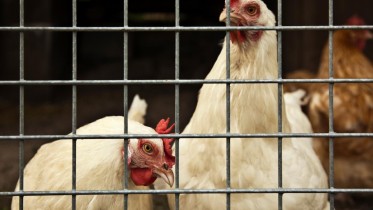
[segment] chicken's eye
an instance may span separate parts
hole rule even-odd
[[[246,9],[249,15],[252,16],[256,15],[258,11],[258,9],[256,5],[249,5]]]
[[[153,151],[153,147],[149,144],[144,144],[142,147],[143,151],[146,153],[151,154]]]

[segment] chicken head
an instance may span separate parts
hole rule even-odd
[[[273,26],[275,22],[274,15],[270,12],[266,12],[269,10],[266,6],[262,1],[256,0],[230,0],[230,21],[232,26]],[[231,31],[230,34],[232,43],[236,44],[241,44],[247,42],[247,41],[256,42],[262,37],[263,31],[261,30],[246,30],[244,31],[240,30],[235,31]],[[225,22],[227,18],[227,12],[225,7],[219,17],[219,21]]]
[[[173,139],[166,138],[160,139],[143,139],[130,139],[128,147],[128,167],[130,171],[130,176],[135,185],[140,185],[147,186],[151,184],[159,177],[163,179],[168,185],[172,186],[174,182],[174,176],[172,168],[175,163],[175,158],[172,154],[171,146]],[[156,129],[157,133],[161,134],[165,134],[170,133],[174,126],[174,124],[168,127],[169,119],[165,120],[162,119],[158,124]],[[124,157],[124,152],[122,149],[122,154]]]
[[[350,33],[351,39],[358,49],[363,50],[365,50],[364,49],[366,45],[366,41],[369,39],[373,39],[373,33],[368,30],[350,30]],[[356,26],[365,25],[365,23],[364,19],[356,15],[354,15],[347,20],[347,25]]]

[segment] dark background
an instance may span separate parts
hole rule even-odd
[[[72,78],[72,35],[68,32],[42,32],[25,32],[25,80],[68,80]],[[66,134],[71,132],[71,86],[25,86],[25,134]],[[103,80],[111,79],[116,80],[123,78],[123,34],[119,32],[78,32],[77,45],[78,80],[98,79]],[[129,79],[174,79],[174,60],[175,36],[173,32],[129,32]],[[224,37],[224,32],[180,32],[180,74],[182,79],[203,79],[210,70],[220,51],[220,44]],[[321,50],[327,39],[328,31],[285,31],[283,35],[283,61],[284,77],[289,72],[302,68],[316,71],[319,64]],[[123,114],[123,86],[78,86],[78,127],[103,116]],[[72,10],[71,1],[59,0],[26,0],[25,5],[25,26],[72,26]],[[77,0],[78,26],[123,26],[123,2],[118,0],[105,1],[93,0]],[[131,85],[129,89],[129,100],[137,93],[148,101],[147,125],[154,126],[160,118],[174,117],[174,85]],[[174,1],[167,0],[159,1],[141,0],[143,1],[129,1],[129,26],[174,26]],[[306,1],[288,0],[283,2],[283,25],[328,25],[328,1],[322,0]],[[224,1],[202,0],[180,0],[181,26],[223,26],[217,19],[224,5]],[[19,129],[19,88],[15,86],[0,86],[0,135],[18,135]],[[0,80],[19,80],[19,33],[0,31]],[[12,191],[18,178],[18,142],[0,141],[0,191]],[[341,26],[350,15],[357,14],[365,18],[367,24],[373,24],[373,17],[371,10],[373,3],[369,0],[354,1],[340,0],[334,4],[334,23]],[[200,85],[181,85],[180,128],[184,128],[194,110]],[[19,26],[19,2],[12,0],[0,0],[0,26]],[[44,141],[26,142],[25,153],[26,162],[30,159]],[[0,209],[8,209],[10,198],[0,197]],[[268,7],[277,15],[277,1],[266,0]],[[365,54],[372,59],[373,55],[373,45],[369,42]],[[363,206],[350,209],[370,209]]]

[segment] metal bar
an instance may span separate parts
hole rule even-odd
[[[282,81],[282,31],[278,31],[277,38],[277,50],[278,70],[278,79]],[[283,96],[282,95],[282,83],[278,83],[278,133],[282,133],[283,128],[282,127],[282,117],[283,119],[282,106],[283,106],[282,101]],[[278,189],[282,189],[283,186],[282,181],[282,146],[283,140],[280,136],[278,139]],[[282,26],[282,0],[278,0],[277,2],[278,10],[278,18],[277,23],[278,26]],[[282,210],[283,208],[283,193],[279,193],[278,196],[278,210]]]
[[[24,139],[20,139],[19,142],[19,190],[22,192],[24,189]],[[24,86],[20,84],[19,89],[19,135],[22,136],[24,135]],[[19,60],[20,64],[19,71],[20,76],[19,74],[20,81],[24,81],[24,33],[20,31],[19,38],[20,43],[19,50]],[[24,0],[20,0],[19,3],[20,7],[19,9],[20,21],[19,23],[21,28],[24,27]],[[19,198],[19,210],[23,210],[24,197],[21,195]]]
[[[123,79],[126,80],[128,79],[128,32],[124,31],[123,34]],[[124,138],[124,172],[123,180],[124,186],[123,186],[125,190],[127,190],[129,186],[129,179],[128,158],[128,138]],[[124,122],[124,134],[128,134],[128,85],[124,83],[123,88],[123,102]],[[123,0],[123,25],[124,27],[128,27],[128,0]],[[128,194],[124,194],[124,198],[123,209],[126,210],[128,209]]]
[[[328,79],[256,79],[234,80],[227,79],[215,80],[186,79],[170,80],[20,80],[16,80],[0,81],[0,85],[23,85],[21,86],[32,85],[71,85],[135,85],[154,84],[152,85],[161,84],[212,84],[248,84],[259,83],[263,84],[274,83],[280,84],[295,83],[373,83],[373,79],[342,79],[330,78]]]
[[[72,79],[74,82],[77,78],[77,32],[73,30],[72,35]],[[77,87],[76,85],[72,85],[72,134],[76,134],[77,124]],[[72,191],[76,190],[76,167],[77,150],[76,146],[77,140],[76,138],[72,138]],[[72,0],[72,24],[73,28],[77,26],[77,4],[76,0]],[[76,210],[76,195],[72,195],[72,210]]]
[[[175,79],[177,82],[180,78],[180,32],[175,32]],[[180,126],[179,122],[180,116],[180,86],[179,84],[175,84],[175,133],[180,133]],[[180,177],[179,170],[179,140],[177,137],[175,140],[175,153],[176,157],[175,170],[175,189],[179,189],[179,181]],[[175,0],[175,27],[179,27],[180,25],[180,2],[179,0]],[[180,204],[180,194],[176,193],[175,194],[175,210],[179,210]]]
[[[231,187],[230,160],[230,137],[227,137],[226,140],[226,188],[228,191]],[[230,91],[230,83],[226,83],[226,134],[229,135],[230,133]],[[226,79],[230,81],[230,53],[231,49],[230,40],[230,34],[228,30],[226,33],[226,41],[225,39],[226,45]],[[226,0],[226,6],[225,4],[226,10],[226,26],[230,27],[230,14],[231,10],[230,5],[230,0]],[[226,197],[226,209],[229,210],[231,205],[231,194],[227,192]]]
[[[290,193],[294,194],[301,193],[373,193],[373,188],[364,188],[366,189],[358,188],[355,189],[351,188],[342,188],[338,189],[334,188],[332,189],[328,188],[324,189],[320,188],[263,188],[258,188],[256,189],[183,189],[161,190],[97,190],[89,190],[67,191],[26,191],[22,192],[18,191],[14,192],[0,192],[0,196],[39,196],[62,195],[96,195],[119,194],[176,194],[174,193],[183,194],[222,194],[231,193],[235,194],[244,193]]]
[[[331,137],[329,137],[329,186],[330,188],[334,188],[334,139]],[[328,109],[329,115],[329,133],[334,133],[334,126],[333,119],[334,121],[333,104],[333,95],[334,85],[333,83],[329,83],[329,111]],[[333,79],[334,75],[333,66],[333,31],[329,30],[329,63],[329,79]],[[329,26],[333,26],[333,0],[329,0]],[[334,195],[333,193],[329,193],[330,210],[334,210]]]
[[[341,25],[343,26],[275,26],[271,27],[267,26],[228,26],[230,27],[222,26],[210,26],[188,27],[184,26],[172,27],[131,27],[127,26],[123,27],[43,27],[39,26],[25,27],[10,26],[6,27],[0,27],[0,31],[11,31],[26,32],[33,31],[31,32],[39,31],[74,32],[121,32],[154,31],[168,31],[172,32],[179,31],[177,32],[190,31],[215,31],[252,30],[267,30],[286,31],[290,31],[321,30],[357,30],[366,29],[370,30],[373,29],[373,25],[351,26]]]
[[[124,31],[123,34],[123,79],[126,80],[128,79],[128,32]],[[129,186],[129,181],[128,164],[128,138],[124,138],[124,172],[123,180],[124,186],[123,186],[125,190],[127,190]],[[124,127],[124,134],[128,134],[128,85],[124,83],[123,90],[123,95]],[[123,25],[124,27],[128,27],[128,0],[123,0]],[[124,194],[124,203],[123,209],[126,210],[128,209],[128,194]]]
[[[90,140],[91,139],[113,139],[136,138],[281,138],[344,138],[373,138],[373,133],[278,133],[270,134],[266,133],[246,134],[241,134],[231,133],[229,134],[156,134],[152,135],[152,134],[145,135],[141,134],[134,134],[112,135],[6,135],[0,136],[0,140],[22,140],[20,139],[29,140],[37,140],[64,139],[71,139],[73,138]]]

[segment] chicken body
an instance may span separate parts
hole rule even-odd
[[[124,169],[123,160],[120,148],[123,147],[124,142],[120,139],[87,139],[87,140],[77,140],[76,177],[76,190],[119,190],[123,189],[123,173]],[[70,191],[72,184],[72,140],[59,140],[48,144],[43,145],[27,165],[24,172],[24,191]],[[123,208],[123,195],[78,195],[76,199],[76,205],[77,209],[118,209]],[[116,117],[106,117],[78,129],[76,133],[82,135],[95,134],[123,134],[124,122],[123,117],[118,116]],[[32,210],[37,209],[71,209],[71,196],[29,196],[24,198],[24,209],[28,209]],[[129,195],[129,209],[152,209],[152,204],[150,195]],[[133,121],[129,121],[129,133],[155,134],[154,130]],[[18,197],[13,197],[12,206],[12,210],[18,209]],[[129,184],[129,189],[147,189],[148,187],[135,186],[131,180]],[[20,189],[18,184],[16,190]]]
[[[334,131],[340,133],[356,133],[373,132],[373,84],[369,83],[338,83],[334,85],[334,98],[334,117],[333,121],[334,125]],[[373,187],[373,141],[369,138],[337,138],[334,142],[334,172],[335,186],[343,188],[352,188]],[[358,41],[359,38],[367,39],[368,31],[343,30],[334,32],[334,49],[333,58],[334,78],[373,78],[373,67],[371,63],[364,55]],[[329,116],[328,112],[329,108],[329,89],[327,84],[322,85],[316,84],[312,87],[309,111],[310,119],[315,132],[329,132]],[[315,141],[315,149],[321,160],[325,169],[329,168],[328,138],[320,138]],[[326,45],[323,51],[322,58],[318,74],[318,78],[328,78],[329,61],[328,50],[328,45]]]
[[[78,139],[76,145],[76,190],[123,190],[123,182],[124,164],[123,157],[124,139]],[[72,140],[58,140],[42,146],[26,166],[24,172],[24,191],[71,191],[72,187]],[[151,144],[153,145],[152,150],[157,152],[156,157],[161,158],[160,165],[165,165],[162,139],[130,139],[128,149],[128,167],[130,170],[129,189],[149,189],[148,184],[140,184],[148,186],[136,186],[135,183],[144,179],[135,177],[142,174],[141,170],[134,172],[137,168],[133,168],[135,162],[145,161],[151,165],[155,165],[156,158],[147,154],[141,155],[141,142],[146,140],[147,147]],[[96,210],[103,209],[112,210],[123,209],[124,199],[124,195],[76,195],[76,209],[81,210]],[[124,133],[124,118],[121,116],[112,116],[103,118],[77,129],[77,135],[118,135]],[[63,210],[72,208],[72,196],[25,196],[23,204],[25,209],[34,210]],[[133,210],[152,210],[152,199],[151,195],[128,195],[128,209]],[[129,117],[137,116],[132,119],[144,122],[143,117],[145,113],[146,106],[146,102],[136,97],[132,104]],[[155,130],[132,120],[128,120],[128,134],[158,134]],[[12,202],[12,210],[19,210],[19,196],[14,196]],[[167,166],[164,175],[169,174],[170,183],[173,183],[172,171]],[[154,168],[154,170],[162,171],[162,169]],[[19,190],[19,182],[15,190]],[[161,124],[167,126],[168,122]],[[156,178],[149,177],[151,180]],[[132,181],[134,177],[136,180]]]
[[[245,189],[258,188],[278,188],[278,144],[277,139],[265,138],[232,138],[230,145],[231,153],[230,160],[231,188]],[[277,108],[278,100],[278,84],[231,84],[230,107],[231,116],[230,125],[231,133],[251,134],[256,133],[278,133],[278,112]],[[180,139],[180,188],[189,189],[226,189],[226,138],[191,138],[189,139]],[[248,36],[253,36],[243,43],[238,43],[242,37],[242,33],[232,34],[231,51],[230,74],[232,79],[276,79],[278,75],[276,31],[264,31],[262,32],[249,32]],[[327,188],[327,182],[325,174],[320,163],[309,142],[298,139],[283,139],[283,188]],[[201,89],[196,109],[183,134],[226,134],[226,85],[218,84],[204,84]],[[278,195],[274,193],[252,194],[235,194],[231,193],[231,209],[237,210],[248,209],[252,210],[277,209],[278,203]],[[180,209],[208,209],[215,210],[226,209],[226,194],[181,194],[180,199]],[[283,207],[287,210],[299,209],[306,210],[328,209],[327,197],[323,194],[285,194],[283,198]],[[270,26],[275,26],[275,17],[262,1],[254,0],[246,0],[244,1],[231,1],[234,7],[238,5],[259,7],[260,14],[255,25]],[[226,79],[226,41],[222,50],[206,80]],[[291,128],[287,117],[285,108],[283,108],[283,132],[290,132]],[[170,195],[169,200],[172,209],[174,199]],[[232,11],[244,11],[239,8],[232,8]],[[259,40],[254,39],[260,34]],[[231,17],[237,14],[232,13]],[[225,9],[222,14],[224,17]]]

